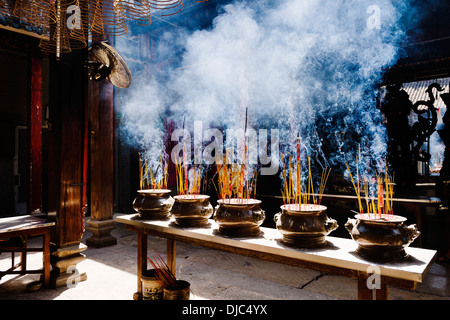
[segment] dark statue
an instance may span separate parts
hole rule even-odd
[[[414,160],[412,149],[413,139],[413,134],[408,121],[408,117],[413,108],[413,106],[406,91],[401,90],[401,84],[387,86],[387,92],[383,103],[381,109],[386,119],[386,128],[388,137],[387,160],[391,165],[394,173],[395,171],[396,189],[397,193],[403,193],[408,192],[409,186],[414,185],[415,178],[417,177],[417,166]]]
[[[387,93],[381,108],[386,118],[386,126],[388,137],[388,161],[392,166],[396,179],[396,186],[398,193],[409,193],[414,185],[417,177],[417,165],[418,161],[429,163],[431,156],[428,150],[421,150],[423,145],[436,130],[437,120],[437,110],[434,105],[435,101],[435,91],[439,92],[443,91],[442,87],[437,83],[433,83],[427,88],[428,100],[422,100],[412,104],[406,91],[401,89],[401,84],[395,84],[387,87]],[[412,111],[419,116],[417,120],[411,127],[408,122],[408,117]],[[439,130],[442,140],[446,142],[443,136],[445,130]],[[447,168],[442,168],[441,175],[446,173]],[[447,114],[444,118],[444,123],[449,120]],[[441,94],[441,97],[445,98],[445,94]]]

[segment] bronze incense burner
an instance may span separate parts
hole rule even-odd
[[[171,212],[174,217],[176,222],[179,226],[186,227],[199,227],[204,226],[208,224],[208,220],[212,215],[214,211],[212,206],[209,201],[210,196],[206,195],[178,195],[174,197],[174,203]]]
[[[345,226],[353,239],[358,243],[358,247],[356,253],[365,259],[380,262],[394,262],[406,259],[408,255],[405,250],[420,234],[420,232],[415,224],[408,226],[403,223],[407,220],[405,217],[389,214],[357,214],[353,220],[349,218]]]
[[[310,204],[289,204],[281,206],[281,212],[276,214],[273,219],[276,223],[276,227],[282,235],[282,242],[288,245],[303,248],[309,248],[318,247],[326,244],[326,236],[339,227],[336,220],[328,218],[326,211],[327,207],[322,205]]]
[[[138,190],[138,195],[134,200],[132,205],[134,210],[135,210],[139,213],[139,217],[143,219],[154,220],[166,220],[169,218],[171,209],[174,201],[170,194],[171,191],[167,189],[148,189],[144,190]]]
[[[223,200],[225,199],[218,200],[218,205],[215,209],[214,220],[219,226],[219,232],[224,235],[231,236],[241,237],[258,235],[261,232],[259,227],[263,222],[265,218],[265,212],[260,207],[261,201],[254,199],[246,199],[232,198]]]

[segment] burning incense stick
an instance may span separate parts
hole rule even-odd
[[[286,156],[281,152],[281,156],[283,167],[282,176],[284,185],[284,189],[281,190],[283,201],[285,205],[291,205],[300,209],[303,204],[320,204],[331,169],[327,167],[322,170],[321,178],[320,180],[318,198],[315,193],[315,189],[311,167],[311,160],[308,155],[308,176],[304,190],[306,191],[302,193],[301,172],[300,142],[297,138],[297,143],[296,154],[295,170],[293,170],[293,165],[291,161],[291,156],[285,157]],[[288,163],[286,164],[286,158]]]
[[[201,165],[197,165],[196,162],[190,169],[186,162],[180,163],[179,164],[175,158],[176,175],[177,187],[178,194],[183,195],[199,195],[201,192],[206,193],[206,188],[207,182],[206,175],[207,174],[203,175],[203,169]],[[190,175],[193,179],[188,179]],[[186,160],[186,158],[183,159]]]
[[[147,157],[139,152],[139,169],[140,189],[167,189],[168,164],[163,161],[162,154],[160,157],[160,163],[154,172],[147,164]]]
[[[142,154],[138,153],[140,162],[139,165],[139,173],[140,189],[142,190],[144,185],[143,180],[143,168],[141,164],[141,155]]]
[[[363,206],[362,208],[360,193],[357,191],[359,190],[356,186],[352,175],[349,167],[347,163],[346,162],[347,169],[350,175],[351,180],[357,196],[359,207],[360,214],[361,213],[363,213]]]
[[[329,175],[331,171],[331,168],[325,168],[322,172],[320,183],[319,194],[319,199],[318,203],[320,206],[322,198]]]
[[[393,215],[393,208],[394,182],[393,178],[389,176],[387,163],[385,158],[385,174],[377,174],[373,180],[375,185],[376,192],[375,196],[371,196],[369,201],[369,182],[367,178],[362,180],[366,206],[366,211],[369,216],[373,215],[373,218],[381,217],[381,215]],[[351,178],[352,184],[357,196],[360,214],[364,213],[364,209],[362,204],[360,190],[360,185],[359,172],[357,167],[357,176],[356,180],[358,185],[356,185],[348,164],[346,162],[347,169]]]
[[[241,164],[235,163],[227,163],[227,160],[232,152],[227,148],[226,153],[221,162],[219,158],[216,159],[216,165],[218,178],[216,190],[220,198],[224,200],[235,198],[240,200],[254,198],[256,194],[256,182],[257,174],[256,170],[249,172],[245,162]]]

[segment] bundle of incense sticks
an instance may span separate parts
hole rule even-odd
[[[189,167],[186,162],[186,158],[181,164],[175,159],[176,174],[177,188],[178,194],[183,195],[193,195],[206,194],[207,180],[207,172],[203,170],[202,166],[195,164],[189,169]],[[190,176],[189,171],[191,174]]]
[[[174,287],[176,284],[177,279],[176,278],[163,259],[156,250],[152,250],[154,258],[153,260],[148,257],[147,258],[152,265],[155,271],[157,277],[163,287],[166,288]]]
[[[308,155],[308,176],[306,186],[302,188],[302,173],[301,152],[300,137],[297,137],[296,146],[295,162],[293,164],[291,154],[287,158],[287,166],[283,152],[281,155],[283,166],[283,179],[284,189],[281,190],[283,201],[285,205],[290,205],[294,209],[301,210],[302,205],[311,204],[316,204],[320,205],[329,174],[331,170],[327,167],[323,169],[320,182],[318,195],[315,194],[311,166],[311,160]],[[305,192],[301,192],[304,188]]]
[[[281,190],[283,201],[285,205],[290,205],[291,209],[301,209],[302,205],[313,204],[320,205],[327,181],[331,170],[327,167],[322,170],[318,193],[317,195],[315,192],[311,168],[311,161],[308,155],[308,176],[306,184],[302,189],[301,176],[301,163],[299,153],[297,153],[296,162],[292,165],[291,156],[290,154],[287,158],[287,166],[283,152],[281,156],[283,164],[283,179],[284,189]],[[293,167],[293,166],[295,166],[295,171]],[[304,189],[305,192],[301,191]]]
[[[436,155],[436,161],[434,165],[430,164],[429,166],[430,170],[430,172],[437,173],[441,170],[443,165],[443,161],[444,157],[443,158],[443,153],[437,152]]]
[[[356,156],[356,184],[348,164],[346,164],[358,201],[359,211],[361,214],[366,213],[372,218],[378,218],[382,215],[393,215],[394,178],[388,175],[387,163],[385,158],[385,174],[380,174],[376,173],[374,179],[370,179],[376,184],[376,195],[369,196],[369,179],[365,178],[360,181],[359,172],[359,158]],[[362,182],[366,205],[366,209],[363,208],[361,197],[361,189],[360,185]]]
[[[143,155],[139,154],[139,173],[140,189],[166,189],[167,187],[168,168],[168,164],[163,161],[162,154],[160,157],[160,163],[154,173],[152,168],[147,165],[147,159],[145,154]],[[159,175],[157,174],[160,170]]]
[[[228,164],[227,160],[233,151],[229,149],[226,150],[226,154],[220,162],[220,159],[216,159],[216,163],[218,178],[218,186],[214,185],[219,196],[224,200],[229,200],[233,198],[241,200],[253,198],[256,196],[257,170],[252,171],[246,170],[248,168],[245,160],[246,158],[246,149],[245,147],[244,160],[242,164],[234,163]]]

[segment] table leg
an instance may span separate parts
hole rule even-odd
[[[173,239],[167,239],[167,264],[169,268],[172,272],[175,277],[176,277],[176,241]]]
[[[376,300],[388,300],[389,296],[388,294],[389,290],[388,291],[388,286],[385,281],[382,281],[381,283],[381,287],[380,289],[376,289]]]
[[[27,236],[26,234],[23,238],[23,247],[21,253],[20,251],[21,268],[22,274],[26,274],[27,266]]]
[[[388,286],[383,276],[381,276],[379,283],[379,288],[370,289],[367,284],[367,280],[371,275],[364,272],[358,272],[358,300],[388,300]]]
[[[147,270],[147,236],[144,232],[140,231],[138,233],[138,238],[137,245],[138,249],[137,256],[137,297],[135,294],[135,299],[142,299],[142,286],[141,277],[143,272]]]
[[[43,257],[44,277],[44,287],[48,287],[50,284],[50,230],[49,230],[44,234],[43,245]]]

